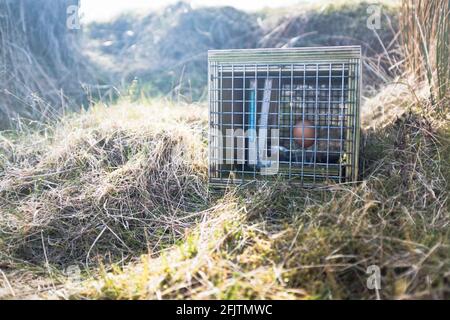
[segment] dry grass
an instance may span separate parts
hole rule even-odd
[[[2,256],[7,255],[33,263],[64,266],[75,263],[87,265],[98,256],[115,261],[145,250],[150,246],[155,251],[181,237],[185,228],[191,225],[196,219],[194,212],[205,205],[207,195],[206,184],[206,163],[201,131],[204,125],[203,109],[186,107],[193,114],[177,115],[178,109],[156,106],[145,108],[132,105],[110,108],[96,107],[87,114],[65,120],[55,127],[49,127],[30,136],[9,137],[2,134],[0,183],[1,211],[0,215],[2,246]]]
[[[142,256],[140,262],[112,272],[100,274],[96,280],[87,282],[73,297],[126,299],[157,298],[220,298],[224,299],[321,298],[403,298],[449,298],[448,273],[450,265],[448,186],[442,171],[449,169],[441,163],[437,137],[432,135],[430,124],[412,116],[380,132],[369,135],[370,147],[366,155],[367,175],[363,182],[355,186],[336,186],[328,190],[298,190],[287,185],[263,186],[254,190],[230,190],[217,205],[203,213],[202,221],[183,242],[156,258]],[[366,267],[376,264],[382,271],[382,289],[377,293],[366,288]]]
[[[361,182],[355,184],[331,186],[325,189],[300,189],[285,183],[228,189],[224,192],[210,191],[207,181],[207,125],[206,108],[199,106],[176,106],[162,101],[140,104],[123,101],[112,107],[98,105],[83,113],[65,117],[50,125],[35,124],[0,133],[0,298],[27,298],[160,299],[164,298],[285,299],[367,299],[450,298],[450,201],[450,134],[447,91],[448,53],[448,33],[444,27],[449,15],[434,15],[436,8],[428,4],[416,11],[404,1],[403,16],[405,70],[411,74],[408,79],[391,84],[366,103],[363,122],[365,127]],[[367,289],[367,266],[379,266],[382,272],[381,291]],[[66,267],[81,267],[81,282],[74,283],[67,280]],[[28,110],[48,117],[50,104],[44,103]],[[430,17],[436,20],[429,29],[422,29]],[[14,69],[16,75],[28,75],[25,69]],[[22,95],[27,96],[28,88],[19,86]],[[2,46],[12,55],[12,47]]]
[[[79,0],[62,0],[58,1],[40,0],[26,0],[18,1],[0,0],[0,130],[13,126],[19,126],[24,122],[31,120],[45,121],[58,119],[66,111],[80,108],[81,103],[87,104],[86,93],[82,86],[88,87],[87,82],[95,82],[95,77],[79,47],[79,30],[69,30],[66,24],[68,6],[79,4]]]
[[[450,83],[450,63],[449,59],[450,53],[450,2],[445,0],[439,1],[407,0],[402,0],[401,36],[405,53],[405,66],[408,71],[422,81],[426,80],[430,89],[429,93],[433,108],[442,113],[448,112],[448,95]]]
[[[316,190],[302,190],[283,183],[211,193],[208,189],[206,174],[206,109],[193,106],[133,105],[123,103],[111,108],[99,106],[80,116],[64,119],[59,125],[23,134],[2,134],[0,146],[0,212],[0,268],[7,278],[0,279],[4,297],[12,297],[7,280],[16,296],[37,295],[41,297],[138,299],[143,298],[302,298],[449,298],[450,245],[449,224],[450,132],[445,123],[418,116],[414,109],[399,119],[366,132],[364,153],[364,176],[361,183]],[[366,288],[366,267],[376,265],[382,269],[382,288],[378,293]],[[81,266],[83,283],[67,283],[62,271],[69,264]],[[48,284],[24,288],[21,277]]]

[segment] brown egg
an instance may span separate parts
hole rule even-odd
[[[294,137],[294,141],[300,146],[303,148],[307,148],[313,145],[315,141],[315,130],[314,125],[311,121],[307,120],[300,120],[295,126],[293,132]]]

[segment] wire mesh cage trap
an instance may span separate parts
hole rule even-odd
[[[256,180],[270,181],[282,178],[306,186],[320,186],[331,182],[340,183],[353,181],[357,179],[360,127],[359,108],[360,104],[361,50],[359,46],[334,47],[273,49],[213,50],[208,52],[209,75],[209,178],[212,185],[222,186],[231,183],[241,184]]]

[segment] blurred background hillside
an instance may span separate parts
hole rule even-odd
[[[137,79],[140,91],[147,95],[168,95],[190,101],[204,98],[206,94],[207,49],[284,47],[343,45],[357,44],[363,46],[363,52],[366,57],[366,84],[376,85],[383,80],[380,71],[385,74],[387,62],[383,60],[384,52],[383,44],[391,51],[392,41],[398,29],[398,24],[394,9],[385,6],[383,24],[379,32],[374,32],[366,27],[368,3],[332,4],[294,6],[290,9],[264,10],[253,12],[246,12],[230,7],[202,7],[194,9],[187,3],[180,2],[164,9],[141,16],[129,14],[120,16],[110,22],[88,24],[86,35],[88,51],[93,60],[102,62],[103,69],[109,69],[114,83],[125,84]]]
[[[364,95],[372,95],[381,85],[394,77],[397,69],[393,66],[401,55],[397,47],[396,36],[398,32],[398,6],[381,4],[381,26],[373,30],[367,27],[367,19],[372,14],[369,3],[357,1],[334,2],[324,1],[282,1],[274,8],[266,7],[270,2],[246,2],[246,5],[220,6],[216,0],[209,3],[214,6],[207,6],[205,1],[177,2],[164,6],[157,1],[153,7],[138,9],[143,2],[135,1],[135,11],[112,12],[119,15],[105,16],[109,8],[120,9],[120,6],[74,0],[55,1],[47,0],[24,0],[18,1],[0,0],[0,54],[2,58],[0,68],[0,126],[4,128],[28,120],[41,120],[53,119],[67,111],[87,107],[94,101],[112,102],[122,95],[129,95],[135,98],[148,97],[163,97],[185,102],[202,101],[206,98],[207,49],[349,45],[353,44],[362,45],[364,57]],[[72,28],[66,24],[75,19],[79,19],[79,26]],[[80,7],[80,12],[69,12],[70,5]]]

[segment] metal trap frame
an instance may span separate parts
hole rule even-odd
[[[355,181],[358,175],[358,165],[360,129],[361,48],[357,46],[334,47],[266,49],[210,50],[208,56],[209,126],[209,180],[212,185],[223,186],[233,183],[242,184],[256,180],[273,181],[281,178],[305,186],[321,186],[331,183],[341,183]]]

